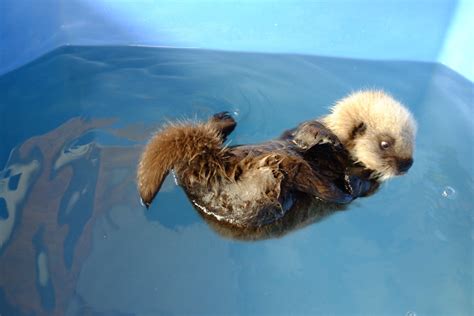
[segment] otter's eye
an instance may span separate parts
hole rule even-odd
[[[391,145],[389,142],[385,141],[381,141],[380,143],[380,147],[383,151],[384,150],[388,149]]]

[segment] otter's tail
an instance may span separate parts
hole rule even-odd
[[[138,166],[137,177],[139,192],[143,203],[148,207],[160,189],[163,181],[171,169],[175,169],[175,172],[179,175],[184,172],[188,175],[194,175],[210,177],[209,170],[215,170],[216,166],[222,167],[222,162],[226,149],[222,144],[225,137],[219,127],[211,120],[206,123],[178,123],[169,125],[154,135],[147,145],[142,155]]]

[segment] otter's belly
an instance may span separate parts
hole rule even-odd
[[[185,187],[185,191],[192,202],[199,211],[220,221],[226,222],[232,225],[246,227],[257,227],[271,223],[282,217],[290,209],[293,204],[293,197],[289,194],[282,194],[281,189],[281,183],[283,180],[283,175],[276,172],[274,168],[262,166],[253,170],[249,170],[244,173],[235,181],[225,179],[218,181],[212,185],[199,183],[191,186]]]

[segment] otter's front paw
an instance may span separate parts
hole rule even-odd
[[[307,150],[311,148],[316,145],[324,144],[329,143],[336,147],[340,147],[342,145],[336,135],[326,128],[320,122],[312,122],[306,123],[299,126],[293,134],[293,143],[297,145],[301,150]]]
[[[339,140],[336,135],[329,131],[324,129],[322,129],[318,131],[318,132],[315,139],[315,144],[322,144],[329,143],[336,147],[338,147],[342,146]]]
[[[229,112],[225,111],[226,112],[222,112],[214,114],[210,121],[224,136],[225,137],[229,135],[235,128],[237,123],[236,122]]]

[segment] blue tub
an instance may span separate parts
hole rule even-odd
[[[187,47],[240,51],[310,54],[314,55],[384,60],[402,60],[439,62],[460,73],[471,81],[474,77],[474,66],[470,57],[474,54],[472,36],[469,31],[473,28],[471,17],[474,10],[474,4],[469,0],[460,0],[384,1],[367,0],[359,1],[280,1],[163,1],[143,0],[133,1],[53,0],[27,1],[2,0],[1,5],[1,43],[0,73],[5,73],[61,45],[130,45]]]
[[[0,0],[0,315],[464,315],[473,315],[474,171],[472,167],[474,139],[473,109],[474,47],[472,38],[474,1],[460,1],[296,1]],[[356,89],[385,89],[412,111],[419,125],[414,164],[407,175],[390,180],[373,196],[356,200],[343,212],[319,215],[286,231],[253,241],[231,236],[199,215],[170,175],[148,211],[139,204],[135,176],[137,161],[147,139],[167,121],[181,119],[202,120],[220,111],[229,111],[239,123],[229,138],[230,144],[254,143],[273,138],[300,122],[326,114],[331,104]]]

